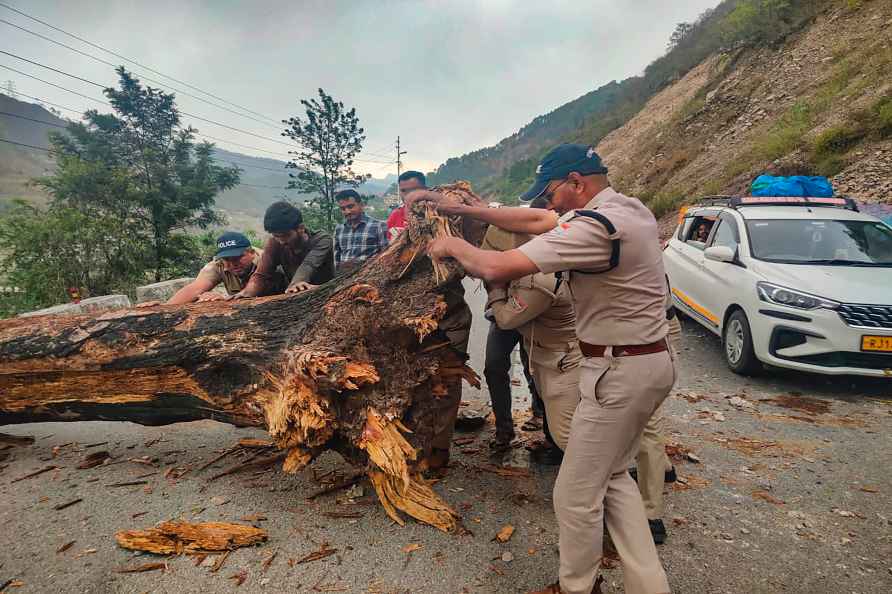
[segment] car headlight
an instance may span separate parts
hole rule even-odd
[[[757,282],[757,290],[760,300],[768,302],[800,309],[811,310],[820,308],[831,309],[837,309],[840,305],[840,303],[817,296],[780,286],[765,282]]]

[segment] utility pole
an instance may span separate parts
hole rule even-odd
[[[396,153],[397,175],[399,179],[401,172],[401,156],[408,153],[405,151],[400,151],[400,137],[398,136],[396,140]]]

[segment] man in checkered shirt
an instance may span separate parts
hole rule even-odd
[[[373,219],[364,213],[364,205],[361,197],[355,190],[347,189],[336,193],[335,198],[346,221],[335,228],[335,263],[338,271],[358,265],[363,261],[373,256],[387,247],[387,228],[384,222]]]

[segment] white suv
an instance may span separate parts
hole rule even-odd
[[[854,202],[846,198],[786,198],[724,197],[707,200],[686,210],[663,255],[671,295],[677,308],[722,338],[726,362],[733,371],[744,374],[756,372],[763,364],[827,374],[848,374],[892,378],[892,229],[878,219],[858,212]]]

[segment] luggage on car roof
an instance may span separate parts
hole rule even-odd
[[[760,175],[751,183],[751,196],[776,197],[833,197],[834,191],[831,183],[826,177],[818,176],[782,176]]]

